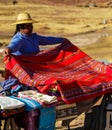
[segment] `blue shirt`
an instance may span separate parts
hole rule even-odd
[[[15,55],[26,55],[38,53],[40,51],[39,46],[40,45],[51,45],[61,43],[64,41],[64,38],[57,37],[53,37],[47,36],[49,37],[45,36],[42,36],[35,33],[30,34],[32,35],[21,34],[19,31],[18,33],[14,35],[9,45],[8,46],[10,49],[12,54],[13,53]]]

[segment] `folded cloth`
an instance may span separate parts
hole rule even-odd
[[[25,104],[25,110],[26,110],[25,114],[23,118],[24,122],[23,120],[26,129],[30,130],[34,130],[34,128],[37,128],[35,125],[37,125],[37,124],[34,123],[35,120],[37,119],[38,119],[38,121],[37,123],[38,123],[38,130],[54,130],[55,128],[56,115],[55,106],[52,106],[48,108],[48,107],[46,108],[41,105],[41,104],[34,100],[28,98],[24,98],[11,96],[11,97],[21,101],[22,102],[26,103]],[[38,115],[38,109],[39,111],[39,115]],[[39,119],[38,118],[38,116],[39,116]],[[19,122],[21,119],[20,117],[20,119]]]
[[[18,100],[14,99],[10,97],[4,96],[0,96],[0,105],[1,109],[11,109],[20,108],[24,106],[26,105],[22,102]]]
[[[46,94],[43,94],[33,90],[28,90],[26,91],[22,91],[18,93],[18,96],[21,97],[29,98],[35,100],[44,106],[46,104],[47,105],[55,103],[58,101],[56,96],[50,96]]]
[[[25,111],[17,116],[14,117],[15,121],[15,122],[17,125],[18,126],[21,128],[23,128],[25,130],[37,130],[37,124],[38,126],[37,122],[38,124],[39,113],[40,113],[38,109],[34,109],[30,111]]]
[[[40,115],[38,123],[39,128],[38,126],[38,130],[55,130],[56,117],[56,113],[55,108],[53,105],[52,107],[46,108],[41,108],[40,111]]]
[[[35,109],[41,109],[42,105],[36,101],[31,99],[18,97],[12,96],[10,97],[13,98],[22,102],[25,104],[25,110],[27,111],[31,111]]]
[[[0,92],[7,91],[5,90],[10,90],[12,86],[13,86],[19,83],[19,80],[17,78],[13,78],[9,76],[10,77],[2,82],[0,82],[0,86],[3,88]]]
[[[36,88],[42,93],[48,94],[51,89],[57,88],[60,94],[61,95],[59,95],[64,102],[68,104],[72,104],[72,103],[86,100],[112,92],[112,67],[99,61],[97,61],[79,49],[79,48],[72,44],[60,44],[60,45],[50,50],[42,51],[34,55],[28,56],[18,56],[10,55],[10,61],[8,56],[4,60],[5,66],[7,71],[6,72],[6,78],[7,76],[12,75],[18,78],[19,82],[27,86],[34,87]]]
[[[11,94],[18,93],[19,91],[23,91],[28,90],[31,88],[29,86],[25,86],[21,84],[16,84],[18,85],[12,86],[10,93],[11,91]]]

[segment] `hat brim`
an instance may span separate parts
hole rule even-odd
[[[14,23],[10,25],[13,25],[23,24],[30,23],[38,23],[38,21],[32,20],[26,20],[22,21],[17,21]]]

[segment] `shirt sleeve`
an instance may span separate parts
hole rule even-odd
[[[11,52],[12,53],[17,51],[21,48],[22,44],[21,40],[17,38],[12,38],[11,42],[10,43],[7,47],[10,48]]]
[[[42,45],[50,45],[62,43],[64,40],[64,38],[56,37],[55,37],[47,36],[49,37],[45,36],[38,35],[39,40],[39,44]]]

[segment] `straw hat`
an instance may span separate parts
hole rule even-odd
[[[26,13],[22,13],[18,14],[18,16],[15,23],[11,24],[14,25],[22,24],[29,23],[34,23],[39,22],[34,20],[33,20],[30,15],[31,14],[24,12]]]

